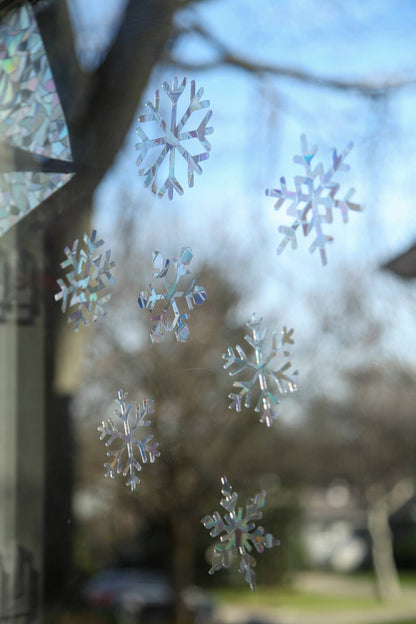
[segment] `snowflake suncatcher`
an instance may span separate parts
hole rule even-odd
[[[111,293],[106,292],[108,284],[113,285],[113,279],[111,272],[116,263],[110,260],[111,250],[107,250],[103,259],[101,254],[96,251],[104,244],[103,240],[96,240],[97,233],[94,229],[90,239],[85,232],[83,236],[84,246],[80,245],[78,238],[74,242],[71,250],[67,245],[64,250],[67,257],[60,265],[66,271],[65,280],[60,278],[56,281],[61,290],[54,297],[56,301],[62,300],[61,308],[64,313],[68,307],[73,310],[68,317],[68,323],[74,320],[74,331],[78,331],[80,322],[85,325],[89,325],[87,315],[92,315],[95,322],[99,315],[105,317],[104,305],[111,299]]]
[[[284,326],[280,336],[280,341],[276,330],[272,335],[271,351],[264,353],[264,345],[267,334],[267,328],[261,327],[263,319],[253,314],[251,320],[246,324],[252,335],[245,335],[245,341],[255,350],[255,362],[250,362],[242,348],[236,344],[236,353],[231,346],[222,356],[226,361],[223,368],[230,369],[229,374],[233,376],[243,372],[249,373],[252,377],[246,381],[234,381],[233,386],[240,389],[238,394],[234,393],[228,394],[231,401],[229,408],[241,412],[243,398],[245,407],[250,407],[253,393],[258,385],[259,394],[255,409],[256,413],[262,411],[260,421],[270,427],[277,416],[276,407],[279,403],[277,396],[269,389],[269,379],[281,395],[289,392],[294,392],[297,388],[296,379],[298,372],[288,373],[292,365],[290,361],[283,362],[275,371],[271,367],[273,361],[280,353],[285,359],[289,357],[288,345],[294,344],[292,337],[294,330],[288,330]]]
[[[139,116],[137,132],[140,140],[134,147],[140,153],[137,162],[139,176],[145,176],[144,187],[151,186],[152,193],[162,198],[167,191],[169,199],[173,199],[174,189],[179,195],[183,195],[183,189],[176,177],[176,153],[183,157],[187,164],[188,186],[194,187],[194,173],[202,174],[201,162],[208,159],[211,147],[206,135],[212,134],[214,130],[208,123],[212,115],[212,110],[208,111],[195,130],[184,130],[189,126],[188,121],[194,113],[210,106],[209,100],[202,100],[203,88],[196,90],[195,81],[191,81],[189,104],[182,116],[177,121],[178,109],[178,101],[185,89],[187,81],[186,76],[181,83],[175,77],[171,87],[167,82],[163,83],[162,87],[170,101],[171,110],[170,121],[165,121],[162,116],[160,108],[160,90],[156,91],[153,105],[149,100],[146,104],[150,112]],[[158,176],[163,162],[169,155],[169,168],[167,177],[162,185],[158,185]],[[156,123],[158,137],[150,138],[141,125],[150,122]],[[198,146],[195,152],[193,138]]]
[[[0,180],[0,234],[4,233],[45,199],[70,180],[74,171],[67,125],[33,9],[27,2],[6,13],[0,21],[0,133],[4,144]]]
[[[175,335],[178,342],[186,342],[189,336],[189,327],[183,322],[190,318],[188,312],[179,312],[178,300],[185,299],[189,311],[193,311],[193,305],[201,305],[205,302],[207,295],[203,287],[195,284],[195,280],[192,280],[186,290],[182,291],[177,290],[180,280],[185,276],[189,276],[190,272],[187,268],[193,257],[191,247],[183,247],[179,259],[173,258],[172,261],[177,272],[172,284],[168,277],[168,273],[171,265],[169,258],[165,261],[159,251],[153,251],[152,258],[154,269],[153,276],[163,281],[166,293],[157,294],[151,283],[149,289],[141,292],[138,301],[140,308],[149,310],[152,315],[153,326],[150,336],[152,343],[159,343],[166,332],[175,331]],[[155,308],[158,313],[153,315]]]
[[[119,440],[121,444],[120,448],[107,451],[107,456],[114,458],[110,462],[103,464],[107,471],[104,477],[113,479],[123,470],[123,476],[129,475],[126,485],[134,492],[140,480],[136,473],[140,472],[142,468],[139,459],[143,464],[148,462],[153,463],[160,454],[158,450],[159,443],[150,443],[154,435],[149,435],[141,439],[136,439],[135,434],[139,427],[150,427],[151,421],[147,417],[154,413],[153,401],[144,399],[142,403],[135,406],[135,416],[132,415],[132,403],[127,403],[127,393],[119,389],[115,401],[120,408],[114,412],[121,418],[123,425],[123,431],[118,430],[111,418],[101,422],[97,429],[101,433],[100,440],[110,437],[105,443],[106,447],[110,446],[114,441]],[[127,458],[123,469],[123,456],[125,450],[127,454]],[[137,446],[140,458],[136,459],[134,452]]]
[[[324,226],[333,222],[333,208],[339,209],[344,223],[348,222],[348,211],[362,211],[364,207],[350,201],[355,191],[351,187],[346,193],[343,199],[336,199],[335,196],[340,187],[339,183],[333,181],[334,174],[338,171],[348,172],[349,166],[344,162],[353,146],[351,141],[339,156],[335,148],[332,152],[332,166],[326,172],[321,162],[312,170],[312,161],[317,151],[317,146],[309,147],[305,134],[301,136],[301,145],[302,155],[294,155],[294,162],[303,166],[305,170],[305,175],[294,176],[295,192],[287,189],[285,177],[280,177],[281,189],[266,189],[266,195],[279,198],[274,207],[278,211],[285,201],[291,201],[286,214],[295,218],[290,226],[281,225],[277,230],[284,235],[277,249],[279,255],[290,242],[293,249],[297,249],[296,229],[301,226],[305,238],[313,229],[315,233],[315,238],[309,249],[312,254],[318,247],[323,265],[327,265],[326,244],[333,241],[333,237],[324,234]]]
[[[209,574],[213,574],[220,569],[229,567],[234,559],[240,555],[240,561],[239,572],[245,575],[245,579],[252,590],[255,590],[255,577],[254,568],[257,562],[249,553],[253,546],[258,553],[263,553],[265,549],[269,549],[281,543],[269,533],[265,534],[263,527],[257,526],[254,521],[262,518],[261,508],[265,505],[266,494],[264,490],[253,498],[247,498],[245,515],[241,506],[236,509],[238,494],[234,492],[226,477],[221,476],[221,492],[224,497],[219,503],[227,512],[223,519],[217,510],[212,516],[208,515],[201,520],[206,529],[211,529],[210,534],[214,538],[220,536],[220,541],[215,544],[212,565]]]

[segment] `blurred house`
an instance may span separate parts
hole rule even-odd
[[[370,549],[369,540],[366,534],[366,513],[359,501],[346,482],[337,481],[327,487],[313,488],[309,489],[304,493],[302,503],[305,511],[302,537],[308,559],[312,567],[331,569],[342,572],[348,572],[361,567],[369,555]]]
[[[397,561],[403,567],[416,568],[416,496],[414,496],[395,513],[391,518],[391,525],[394,536],[394,548]],[[392,272],[402,278],[411,280],[416,278],[416,244],[413,244],[405,251],[382,266],[381,268]]]
[[[371,544],[366,523],[366,512],[362,503],[346,482],[336,481],[327,487],[311,488],[304,492],[302,503],[304,510],[304,520],[302,532],[302,539],[309,562],[314,568],[329,569],[339,572],[351,572],[371,564]],[[399,567],[416,568],[416,497],[415,495],[391,516],[390,525],[393,533],[394,551],[396,562]]]
[[[404,568],[416,569],[416,496],[414,496],[392,515],[390,519],[390,524],[393,532],[394,540],[394,551],[396,560],[399,567]]]
[[[404,252],[384,265],[381,267],[390,271],[403,278],[408,279],[416,278],[416,243]]]

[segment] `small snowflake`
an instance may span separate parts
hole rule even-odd
[[[212,110],[208,111],[195,130],[183,130],[194,112],[210,107],[210,100],[201,100],[204,91],[202,87],[196,92],[195,81],[191,81],[189,106],[177,122],[177,107],[178,101],[184,91],[187,81],[185,77],[180,85],[176,77],[171,86],[165,81],[162,86],[170,101],[171,110],[170,121],[166,122],[161,115],[160,106],[160,93],[158,89],[155,94],[154,104],[148,101],[146,105],[151,111],[138,117],[139,124],[155,122],[158,128],[159,138],[150,138],[140,125],[137,129],[140,142],[135,145],[135,149],[139,151],[137,162],[139,168],[138,173],[145,176],[144,187],[150,186],[153,193],[162,198],[167,191],[169,199],[172,199],[174,189],[179,195],[183,195],[183,189],[176,177],[175,168],[176,153],[183,157],[187,164],[188,186],[194,187],[194,173],[202,174],[200,162],[208,159],[211,146],[206,137],[215,130],[207,125],[212,115]],[[169,169],[167,178],[158,189],[157,177],[163,162],[169,155]],[[196,154],[191,153],[193,138],[199,142],[198,150]],[[161,147],[162,149],[151,154],[152,150]]]
[[[127,403],[127,394],[120,389],[118,393],[118,398],[114,400],[120,408],[114,412],[121,418],[123,425],[123,431],[118,431],[112,419],[102,422],[97,429],[101,433],[100,441],[109,436],[109,438],[105,443],[106,447],[110,446],[114,441],[118,440],[122,443],[119,449],[107,451],[107,456],[114,458],[109,463],[105,463],[106,472],[105,477],[114,479],[116,474],[120,474],[122,470],[124,476],[130,475],[125,485],[134,491],[140,480],[137,474],[142,468],[139,460],[135,458],[134,449],[138,446],[139,457],[144,465],[149,459],[152,464],[160,454],[158,450],[159,443],[151,443],[152,435],[139,439],[135,438],[135,434],[139,427],[148,427],[152,423],[145,418],[154,413],[153,401],[144,399],[141,405],[135,405],[135,415],[131,416],[132,403]],[[124,469],[122,468],[123,454],[126,449],[127,457]]]
[[[85,246],[80,245],[78,238],[73,242],[72,249],[65,247],[65,253],[68,258],[59,264],[67,272],[64,279],[58,278],[57,283],[61,290],[54,297],[56,301],[62,300],[61,308],[64,313],[69,308],[73,310],[68,317],[68,323],[74,321],[74,330],[78,331],[80,322],[88,326],[88,314],[92,315],[93,320],[97,321],[98,315],[106,316],[103,306],[111,299],[111,293],[104,294],[107,288],[107,284],[113,284],[113,278],[110,272],[116,264],[110,260],[111,250],[106,250],[104,259],[102,261],[102,254],[96,250],[103,245],[103,240],[96,240],[97,233],[94,229],[90,240],[85,232],[83,238]]]
[[[260,393],[255,408],[256,413],[262,411],[260,421],[270,427],[277,414],[275,407],[279,402],[277,398],[269,389],[268,380],[272,381],[280,394],[284,394],[288,391],[292,392],[297,389],[296,382],[297,371],[290,375],[288,373],[292,363],[288,361],[281,364],[280,368],[273,370],[270,366],[274,358],[279,354],[286,358],[290,356],[287,345],[295,344],[292,338],[294,329],[288,330],[284,327],[279,340],[277,332],[273,332],[271,350],[267,355],[263,355],[263,348],[267,333],[267,328],[260,329],[263,319],[253,314],[251,320],[247,323],[252,335],[245,335],[245,341],[255,350],[255,362],[249,362],[243,349],[237,344],[235,353],[233,348],[229,347],[227,352],[222,357],[227,361],[224,365],[225,369],[233,367],[229,374],[233,376],[245,371],[251,374],[251,379],[247,381],[234,381],[233,386],[240,389],[238,394],[232,393],[228,395],[232,401],[229,408],[241,412],[243,398],[245,407],[251,407],[252,393],[258,383]]]
[[[206,292],[202,286],[195,285],[195,280],[191,281],[185,291],[177,291],[180,279],[191,274],[186,268],[190,263],[193,257],[191,247],[184,247],[181,251],[179,260],[172,258],[176,273],[173,283],[168,279],[168,272],[171,265],[169,258],[165,261],[159,251],[154,251],[152,257],[154,268],[154,277],[162,279],[167,293],[157,294],[154,288],[149,283],[149,291],[142,291],[138,299],[140,309],[148,309],[152,314],[157,306],[160,312],[156,315],[152,315],[152,319],[155,323],[150,334],[151,341],[155,343],[160,342],[165,332],[171,332],[175,329],[175,335],[178,342],[185,342],[189,335],[189,327],[183,322],[191,318],[188,313],[179,311],[178,304],[178,299],[185,299],[189,311],[193,311],[193,305],[202,305],[205,301],[207,296]]]
[[[362,211],[363,207],[350,201],[355,191],[351,187],[346,193],[343,199],[336,199],[335,196],[340,187],[339,183],[333,181],[332,178],[337,171],[348,171],[350,166],[344,163],[354,144],[350,142],[340,156],[334,148],[332,156],[332,166],[326,171],[320,162],[313,170],[311,163],[317,151],[317,146],[309,147],[305,135],[301,135],[301,142],[302,155],[296,155],[293,160],[304,167],[305,175],[294,177],[295,191],[291,191],[287,189],[285,177],[280,177],[281,189],[266,189],[266,195],[279,198],[275,205],[275,210],[279,210],[285,201],[291,201],[286,213],[294,219],[290,226],[279,226],[279,231],[284,235],[277,249],[279,255],[290,242],[293,249],[297,248],[296,230],[301,226],[305,238],[313,229],[315,233],[315,238],[309,249],[311,253],[318,248],[323,266],[327,264],[326,245],[334,239],[324,233],[324,227],[333,222],[333,208],[339,209],[344,223],[348,222],[348,211]]]
[[[269,549],[280,543],[270,533],[265,534],[263,527],[257,527],[254,521],[263,518],[260,510],[264,505],[266,497],[265,490],[256,495],[254,499],[248,498],[246,505],[246,511],[244,516],[242,506],[236,509],[238,494],[234,491],[224,475],[221,479],[222,486],[221,491],[224,497],[219,503],[227,512],[223,519],[218,511],[214,512],[213,516],[206,515],[202,520],[204,527],[211,530],[210,534],[213,538],[220,536],[220,541],[214,547],[214,555],[211,569],[208,571],[211,575],[222,568],[226,568],[230,566],[234,558],[240,556],[240,563],[239,572],[245,575],[245,579],[249,584],[252,590],[255,590],[255,574],[253,569],[257,561],[249,554],[253,545],[258,553],[263,553],[266,548]]]

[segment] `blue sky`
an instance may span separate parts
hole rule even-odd
[[[116,242],[117,225],[126,203],[137,205],[136,239],[151,272],[150,254],[156,248],[168,255],[177,253],[184,244],[193,247],[196,266],[205,259],[218,260],[233,276],[243,295],[243,303],[237,315],[241,323],[254,311],[281,324],[298,321],[300,339],[309,340],[314,321],[308,302],[316,297],[325,310],[334,305],[336,292],[345,287],[345,280],[359,277],[366,283],[364,306],[369,315],[386,319],[388,351],[416,366],[416,301],[413,288],[377,271],[377,266],[416,241],[415,195],[416,86],[409,86],[378,103],[357,94],[335,91],[270,76],[262,81],[231,67],[191,74],[211,102],[215,132],[211,137],[212,149],[210,159],[202,164],[203,176],[196,176],[195,187],[172,201],[154,198],[137,175],[134,122],[121,154],[95,194],[95,226],[113,246]],[[253,60],[302,69],[321,76],[379,82],[386,78],[416,78],[416,3],[410,0],[304,0],[286,2],[275,0],[216,0],[201,3],[177,16],[178,24],[200,23],[234,51]],[[278,186],[280,176],[285,175],[290,188],[299,168],[293,162],[293,155],[299,152],[299,138],[302,132],[319,148],[315,159],[328,166],[331,148],[343,149],[351,139],[355,146],[348,159],[351,171],[339,174],[342,195],[350,186],[356,189],[354,200],[365,205],[365,213],[353,213],[347,226],[339,219],[327,229],[335,239],[328,251],[328,267],[322,267],[318,254],[309,254],[310,237],[303,239],[297,252],[287,249],[280,257],[274,253],[280,238],[277,229],[286,212],[273,210],[273,199],[265,196],[265,188]],[[90,31],[94,23],[95,40],[88,45],[104,46],[108,43],[120,0],[73,1],[77,23]],[[178,57],[194,62],[216,56],[199,37],[188,37],[174,50]],[[184,75],[180,69],[157,66],[138,110],[138,115],[163,81]],[[374,357],[381,357],[379,344]]]

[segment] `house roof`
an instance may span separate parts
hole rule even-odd
[[[397,275],[406,279],[412,279],[416,278],[416,244],[414,244],[404,252],[380,267],[383,269],[389,270]]]

